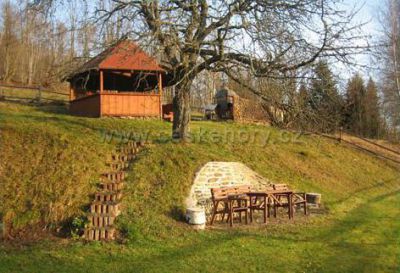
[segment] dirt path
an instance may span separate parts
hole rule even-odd
[[[399,162],[400,164],[400,149],[399,145],[392,144],[382,140],[376,140],[364,139],[350,135],[346,134],[342,134],[342,140],[359,147],[367,150],[379,156],[390,159],[390,160]]]

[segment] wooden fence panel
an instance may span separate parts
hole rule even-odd
[[[58,92],[40,87],[23,86],[4,84],[0,84],[0,99],[15,101],[21,101],[38,102],[38,103],[45,102],[67,102],[68,100],[69,94],[60,92]]]

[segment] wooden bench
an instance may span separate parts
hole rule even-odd
[[[262,211],[263,213],[264,219],[264,223],[266,223],[266,218],[271,216],[270,215],[270,210],[273,205],[272,201],[268,196],[267,192],[273,191],[274,190],[272,185],[269,185],[261,189],[256,192],[252,193],[249,194],[250,202],[249,201],[250,217],[250,222],[253,222],[253,215],[254,211]]]
[[[294,206],[298,205],[302,205],[304,210],[304,214],[307,215],[307,208],[306,193],[304,192],[294,192],[290,195],[292,206],[293,207],[289,209],[289,217],[293,219],[293,216]],[[276,208],[279,207],[288,207],[289,203],[289,200],[282,200],[282,198],[286,196],[282,195],[276,194],[277,200],[279,200],[279,202],[275,202],[274,207],[274,215],[276,218]],[[273,184],[273,189],[277,191],[290,191],[289,185],[285,184]]]
[[[247,185],[240,185],[242,186],[237,186],[216,188],[212,188],[211,191],[213,206],[213,210],[210,225],[213,225],[215,218],[217,214],[222,214],[222,220],[223,222],[226,214],[228,214],[228,220],[230,222],[230,226],[233,226],[233,213],[239,213],[239,219],[241,223],[242,217],[242,212],[246,213],[245,214],[245,220],[247,225],[248,219],[248,202],[249,200],[246,194],[251,191],[251,186]]]

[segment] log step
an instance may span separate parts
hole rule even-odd
[[[123,171],[120,171],[116,172],[112,172],[104,173],[103,176],[106,179],[110,181],[116,181],[116,182],[124,180],[126,176],[126,173]]]
[[[113,225],[116,218],[121,212],[121,205],[119,201],[122,197],[122,190],[124,186],[123,180],[125,179],[127,175],[123,170],[129,168],[131,160],[135,159],[136,155],[144,144],[144,142],[132,141],[128,141],[127,144],[119,148],[115,153],[111,155],[111,160],[107,164],[111,169],[112,171],[102,174],[100,184],[100,188],[104,191],[95,192],[95,200],[91,203],[90,212],[87,217],[90,223],[88,228],[85,229],[84,235],[85,239],[90,241],[109,240],[114,240],[116,236],[116,230]]]
[[[118,149],[118,152],[122,154],[133,155],[138,154],[136,153],[140,150],[139,149],[138,147],[122,147]]]
[[[114,227],[90,227],[92,228],[87,228],[85,231],[85,239],[88,240],[92,241],[107,240],[114,240],[116,231]]]
[[[118,216],[120,213],[121,212],[120,203],[112,201],[103,202],[95,201],[91,203],[91,207],[90,211],[91,213],[102,214],[110,214],[114,216]]]
[[[112,192],[99,192],[95,194],[95,201],[103,202],[112,201],[119,201],[122,197],[122,193],[120,192],[110,191]]]
[[[135,155],[131,154],[113,154],[111,157],[112,160],[114,161],[118,161],[127,162],[133,160],[135,157]]]
[[[106,164],[114,171],[120,171],[126,169],[128,169],[130,164],[127,162],[115,161],[117,162],[110,162]]]
[[[128,141],[125,146],[128,147],[132,147],[136,148],[141,147],[145,144],[144,143],[143,141]]]
[[[89,222],[91,227],[108,227],[114,224],[116,217],[110,214],[89,214],[88,217]]]
[[[123,189],[124,185],[124,183],[122,182],[111,182],[107,183],[102,183],[100,184],[102,189],[106,191],[119,191]]]

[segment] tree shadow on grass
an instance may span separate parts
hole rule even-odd
[[[364,272],[372,267],[378,265],[377,260],[382,259],[386,260],[389,257],[383,257],[379,250],[387,248],[389,244],[396,244],[394,237],[390,239],[380,236],[377,242],[371,243],[365,242],[370,239],[368,234],[361,234],[356,237],[353,231],[357,228],[364,228],[372,235],[383,231],[378,228],[374,230],[374,227],[380,219],[375,218],[373,215],[375,205],[380,205],[385,210],[386,203],[391,204],[388,199],[394,197],[399,198],[400,189],[367,200],[365,203],[349,213],[349,215],[332,228],[319,236],[319,240],[327,240],[327,245],[334,250],[330,256],[326,258],[324,263],[328,264],[328,268],[335,268],[335,262],[338,266],[341,261],[345,261],[338,269],[348,272]],[[387,268],[393,266],[385,263]],[[383,227],[386,229],[396,227]],[[392,237],[392,233],[386,236]],[[384,206],[379,204],[385,202]],[[379,213],[384,213],[380,211]]]
[[[43,124],[51,122],[56,126],[68,131],[71,131],[72,127],[83,129],[88,129],[99,132],[99,136],[105,129],[101,125],[97,125],[97,126],[94,125],[84,121],[79,118],[68,118],[53,116],[42,116],[24,115],[13,114],[7,116],[11,117],[9,116],[13,115],[12,119],[19,119],[21,118],[26,120],[30,120],[34,122],[43,123]]]
[[[15,113],[7,113],[6,118],[12,121],[19,120],[45,124],[51,123],[54,126],[64,130],[70,131],[73,129],[83,130],[88,129],[98,134],[101,141],[116,144],[124,143],[129,140],[143,141],[147,141],[155,136],[158,143],[163,144],[171,142],[169,135],[168,136],[160,134],[164,129],[161,123],[150,124],[145,121],[139,121],[139,123],[132,122],[128,120],[121,120],[117,122],[112,118],[106,118],[102,119],[73,116],[66,113],[60,113],[56,111],[48,110],[50,111],[41,111],[48,114],[46,115],[41,115],[35,112],[31,115]],[[162,138],[159,141],[157,138]]]
[[[398,179],[400,179],[400,177],[397,177],[390,180],[387,180],[374,183],[374,184],[367,187],[362,188],[358,190],[350,192],[347,196],[330,203],[330,205],[336,205],[344,203],[352,198],[356,196],[361,196],[371,190],[381,188],[387,185],[391,182],[395,182]]]
[[[209,272],[204,269],[205,263],[206,253],[217,253],[219,248],[223,251],[222,245],[230,243],[235,240],[246,235],[233,236],[228,233],[224,233],[217,236],[210,236],[189,244],[186,244],[182,246],[177,246],[173,248],[167,247],[163,247],[159,249],[157,254],[150,255],[142,258],[142,259],[132,262],[127,272],[174,272],[177,270],[184,270],[181,272]],[[198,259],[193,257],[200,257],[201,262],[197,263],[193,262]],[[213,260],[212,263],[216,263]]]
[[[31,99],[29,100],[5,100],[6,103],[11,104],[26,106],[33,107],[35,110],[46,113],[57,114],[69,115],[69,111],[68,104],[64,101],[55,100],[47,101],[39,103],[36,99]]]
[[[317,264],[322,267],[319,272],[364,272],[372,266],[378,264],[375,262],[379,259],[386,259],[387,257],[382,258],[379,249],[385,249],[390,244],[395,244],[396,242],[384,240],[386,239],[381,237],[379,242],[369,243],[364,241],[369,239],[368,234],[362,234],[357,238],[353,233],[356,228],[362,227],[366,227],[370,233],[378,232],[369,227],[373,227],[379,219],[374,218],[372,214],[373,206],[381,202],[390,202],[386,200],[393,197],[400,197],[400,190],[396,190],[369,199],[354,209],[350,211],[344,219],[337,221],[335,225],[328,229],[322,231],[317,234],[310,234],[304,238],[294,238],[290,236],[282,236],[272,235],[272,239],[280,240],[296,244],[313,243],[322,247],[326,250],[329,250],[330,254]],[[313,262],[309,254],[305,253],[304,259]],[[391,265],[386,266],[391,268]]]

